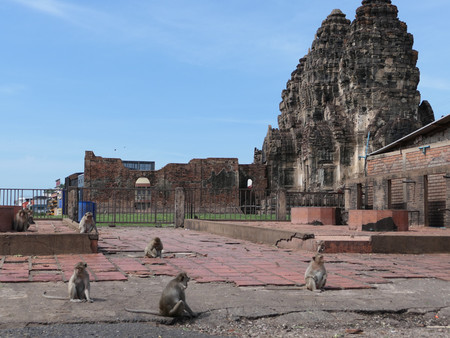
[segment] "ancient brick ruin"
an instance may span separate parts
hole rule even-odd
[[[188,163],[171,163],[167,165],[159,170],[131,170],[123,165],[123,161],[118,158],[104,158],[100,156],[96,156],[92,151],[85,151],[84,179],[84,187],[89,188],[135,188],[140,177],[148,179],[149,186],[164,189],[173,189],[180,187],[187,189],[210,189],[214,190],[223,189],[233,189],[246,188],[247,179],[252,179],[254,189],[265,189],[267,185],[265,165],[255,164],[240,165],[237,158],[217,158],[193,159]]]
[[[356,12],[356,19],[351,23],[340,10],[336,9],[324,20],[316,35],[308,54],[301,59],[282,93],[281,113],[278,117],[279,129],[269,128],[261,150],[255,149],[255,163],[267,164],[269,188],[274,189],[281,187],[303,191],[336,190],[344,186],[345,181],[364,174],[366,144],[369,133],[368,152],[376,150],[433,121],[433,112],[428,102],[421,100],[417,87],[419,80],[419,71],[416,65],[418,54],[413,48],[413,36],[407,32],[407,25],[398,19],[396,6],[392,5],[390,0],[364,0]]]
[[[173,207],[173,195],[176,188],[183,188],[192,199],[191,203],[201,206],[213,202],[217,205],[227,205],[238,206],[242,204],[240,200],[239,189],[247,188],[247,183],[250,178],[253,190],[262,191],[267,188],[266,171],[266,166],[262,164],[252,164],[240,165],[237,158],[217,158],[193,159],[188,163],[171,163],[158,170],[133,170],[124,166],[124,161],[118,158],[104,158],[96,155],[91,151],[85,151],[83,195],[77,197],[77,191],[72,189],[69,191],[68,206],[69,214],[74,214],[79,199],[100,203],[114,204],[116,200],[122,203],[127,203],[134,209],[146,209],[150,201],[145,191],[137,192],[134,188],[152,188],[156,193],[152,193],[151,203],[160,207]],[[81,187],[75,184],[71,187]]]

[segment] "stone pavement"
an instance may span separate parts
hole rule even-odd
[[[92,281],[124,281],[132,276],[145,277],[156,275],[174,276],[180,271],[186,271],[190,277],[198,283],[221,282],[232,283],[237,286],[292,286],[304,283],[303,275],[312,255],[310,252],[283,249],[184,229],[137,227],[120,227],[114,228],[100,227],[99,254],[39,256],[0,256],[0,283],[27,282],[45,282],[68,281],[73,270],[75,263],[81,260],[87,262]],[[328,274],[327,289],[367,289],[374,288],[376,284],[390,283],[394,278],[434,278],[450,282],[450,254],[403,255],[397,254],[326,254],[325,257]],[[149,240],[158,235],[164,243],[163,259],[151,259],[143,256],[143,251]],[[60,229],[60,224],[53,222],[56,229]]]

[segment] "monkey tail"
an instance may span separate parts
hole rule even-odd
[[[125,308],[126,311],[134,313],[139,313],[150,314],[158,316],[163,316],[160,313],[149,310],[141,309],[133,309]]]
[[[66,300],[68,299],[64,297],[54,296],[47,295],[47,293],[45,290],[43,293],[43,297],[50,299]]]

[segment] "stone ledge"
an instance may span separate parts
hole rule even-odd
[[[395,232],[379,233],[359,231],[349,231],[346,226],[314,226],[298,231],[292,228],[291,222],[256,222],[252,225],[229,221],[210,221],[195,219],[185,219],[185,225],[187,229],[206,232],[237,239],[277,246],[282,249],[303,250],[315,252],[321,246],[325,253],[394,253],[411,254],[434,253],[450,253],[450,233],[438,231],[424,232],[417,229],[407,232]]]
[[[283,241],[289,241],[295,238],[302,240],[314,238],[314,234],[310,233],[302,233],[294,231],[255,227],[249,225],[235,224],[231,222],[225,222],[209,221],[194,219],[185,219],[184,224],[187,229],[207,232],[236,239],[248,240],[254,243],[260,243],[272,245],[277,245],[278,242]]]
[[[92,253],[91,242],[89,238],[90,234],[67,233],[45,234],[23,232],[19,233],[14,233],[0,234],[0,255],[42,255],[69,254]]]
[[[375,253],[388,253],[411,254],[442,253],[450,253],[450,235],[434,236],[417,236],[380,234],[371,236],[372,252]]]

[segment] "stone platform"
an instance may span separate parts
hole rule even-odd
[[[412,227],[409,231],[401,232],[382,232],[354,230],[348,226],[339,226],[331,225],[315,226],[307,224],[293,224],[289,222],[266,222],[258,221],[246,222],[224,221],[207,221],[196,219],[184,220],[186,228],[253,242],[274,245],[280,248],[316,251],[319,246],[323,247],[325,253],[393,253],[412,254],[435,253],[450,253],[450,229],[417,227]]]
[[[293,286],[304,283],[304,273],[312,256],[311,252],[302,250],[282,249],[264,244],[256,244],[248,241],[233,239],[204,232],[191,231],[185,228],[159,228],[140,226],[142,227],[99,227],[99,253],[31,256],[0,256],[0,283],[35,282],[67,282],[71,275],[75,264],[80,261],[86,261],[92,282],[125,281],[131,277],[150,278],[156,275],[174,276],[181,271],[186,271],[195,283],[231,283],[238,287],[253,286]],[[326,289],[369,289],[376,288],[381,284],[391,283],[393,278],[403,279],[408,278],[433,278],[450,281],[450,254],[421,255],[383,254],[365,254],[331,253],[325,255],[328,277]],[[146,245],[155,236],[161,237],[164,244],[163,258],[146,258],[143,252]],[[61,286],[61,290],[66,291],[66,286]],[[93,288],[100,287],[94,284]]]
[[[80,234],[70,223],[65,223],[59,220],[39,220],[35,224],[31,224],[27,232],[18,232],[12,231],[0,232],[0,255],[44,255],[67,254],[77,253],[80,254],[92,253],[97,251],[97,240],[96,235]]]

